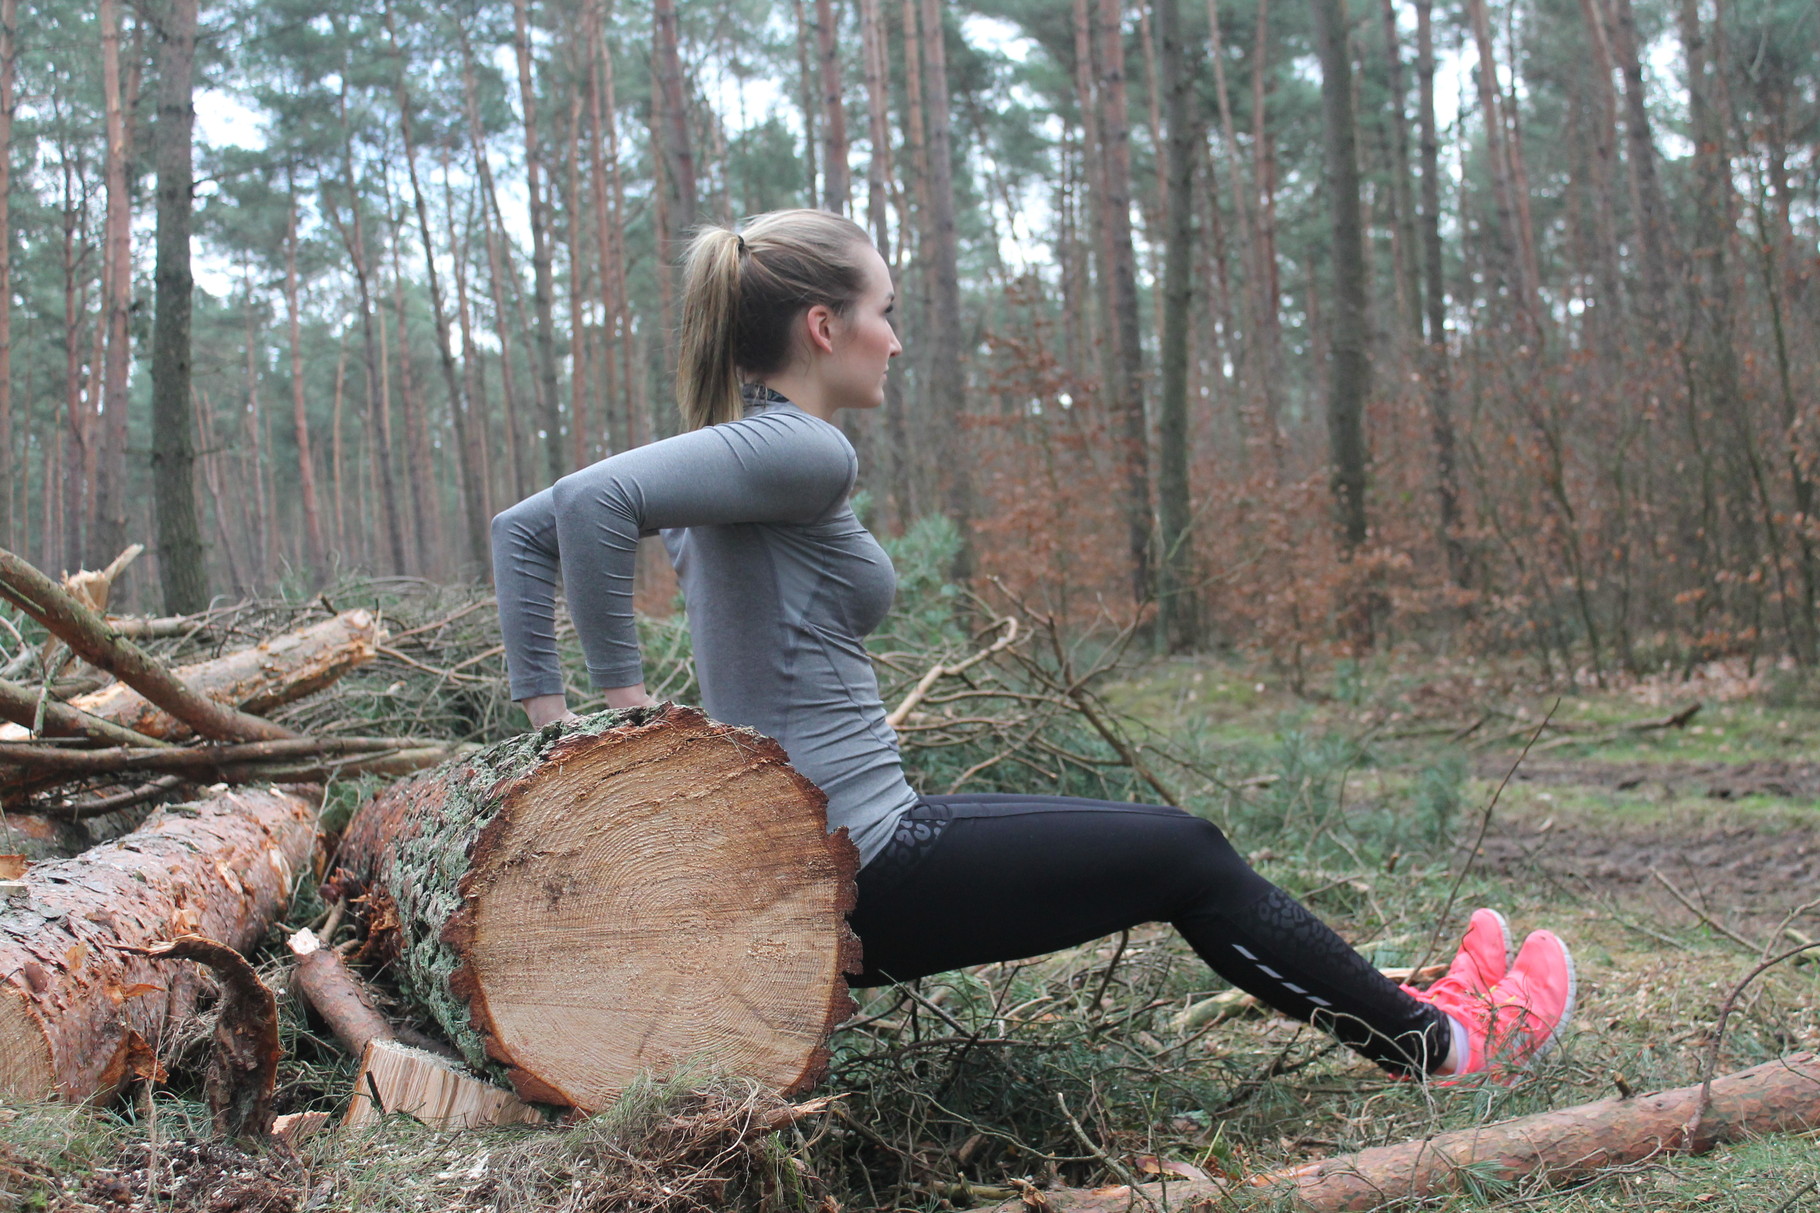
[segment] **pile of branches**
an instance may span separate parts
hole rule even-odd
[[[370,611],[332,612],[318,622],[176,669],[140,643],[140,639],[194,637],[225,628],[229,621],[213,612],[165,619],[109,618],[104,612],[111,582],[140,549],[132,547],[101,573],[80,572],[60,584],[19,556],[0,548],[0,598],[44,633],[38,639],[0,615],[12,647],[0,667],[0,755],[0,796],[9,810],[75,821],[107,815],[162,797],[192,783],[304,782],[357,773],[400,774],[443,761],[454,752],[447,740],[296,727],[272,711],[312,695],[373,660],[382,632]]]

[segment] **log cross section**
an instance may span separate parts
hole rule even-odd
[[[790,1092],[808,1087],[826,1070],[828,1034],[853,1008],[842,973],[858,968],[858,947],[844,916],[853,907],[857,852],[844,833],[826,834],[826,797],[787,764],[780,746],[756,733],[713,722],[694,709],[668,706],[600,715],[525,735],[402,782],[362,810],[345,838],[328,896],[363,895],[369,956],[393,959],[401,991],[439,1025],[472,1064],[510,1082],[523,1099],[593,1111],[607,1105],[640,1071],[704,1062]]]

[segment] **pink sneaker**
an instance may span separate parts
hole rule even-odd
[[[1470,1025],[1489,1013],[1492,988],[1505,977],[1508,968],[1510,939],[1507,920],[1499,911],[1482,907],[1473,913],[1457,954],[1445,974],[1426,989],[1418,989],[1406,984],[1402,988],[1413,997],[1440,1009],[1461,1025]],[[1469,1027],[1464,1033],[1456,1032],[1456,1041],[1472,1034]]]
[[[1482,907],[1473,913],[1457,954],[1445,974],[1425,990],[1405,984],[1402,988],[1414,997],[1437,1006],[1463,1020],[1467,1018],[1467,1007],[1484,1007],[1491,990],[1507,973],[1510,942],[1508,922],[1499,911]]]
[[[1488,1073],[1494,1080],[1508,1081],[1555,1046],[1571,1018],[1576,994],[1576,975],[1571,953],[1555,933],[1540,929],[1527,937],[1505,977],[1495,984],[1473,1014],[1458,1017],[1468,1030],[1469,1057],[1456,1074]],[[1454,1015],[1453,1007],[1442,1007]]]

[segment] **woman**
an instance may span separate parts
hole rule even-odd
[[[756,217],[736,232],[711,226],[695,237],[686,258],[676,395],[689,432],[608,458],[497,516],[492,530],[495,573],[513,694],[535,726],[569,717],[555,645],[555,589],[562,581],[594,684],[612,707],[648,706],[632,613],[632,576],[639,535],[661,530],[683,587],[704,707],[713,717],[768,733],[829,797],[829,828],[847,828],[863,860],[852,923],[865,951],[861,987],[1053,951],[1148,921],[1170,921],[1217,973],[1284,1013],[1317,1024],[1394,1074],[1465,1074],[1522,1065],[1553,1043],[1572,1011],[1573,966],[1565,946],[1548,931],[1531,935],[1511,965],[1503,917],[1479,910],[1446,977],[1420,993],[1390,982],[1296,901],[1252,871],[1213,824],[1175,808],[1036,796],[920,796],[908,786],[862,639],[887,615],[895,585],[890,561],[848,506],[858,463],[834,418],[839,409],[879,407],[891,359],[902,352],[890,319],[894,295],[888,268],[857,225],[827,213],[795,209]]]

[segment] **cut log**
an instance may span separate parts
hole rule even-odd
[[[112,1092],[164,1035],[166,1023],[191,1011],[204,982],[192,966],[168,966],[118,946],[147,947],[185,933],[203,934],[245,952],[263,935],[286,904],[295,875],[307,871],[315,839],[316,796],[275,789],[220,790],[197,803],[162,809],[135,832],[74,858],[34,864],[23,877],[30,896],[0,903],[0,1095],[21,1099],[83,1099]]]
[[[366,610],[349,610],[334,617],[216,658],[173,669],[174,676],[197,694],[248,713],[261,714],[325,688],[351,670],[374,660],[379,629],[373,616]],[[148,737],[170,740],[193,736],[193,731],[123,683],[117,683],[70,700],[69,707]],[[15,725],[0,726],[0,740],[24,740],[27,731]]]
[[[1285,1207],[1310,1213],[1361,1213],[1478,1186],[1529,1180],[1563,1183],[1667,1154],[1699,1154],[1726,1143],[1769,1134],[1801,1133],[1820,1128],[1820,1060],[1812,1054],[1798,1054],[1713,1080],[1710,1103],[1692,1140],[1686,1134],[1700,1104],[1701,1086],[1697,1085],[1626,1099],[1616,1098],[1354,1153],[1251,1178],[1239,1184],[1282,1198]],[[1123,1186],[1099,1189],[1047,1189],[1040,1194],[1043,1207],[1059,1213],[1122,1213],[1132,1206],[1133,1191]],[[1234,1184],[1187,1181],[1167,1185],[1169,1208],[1226,1207]],[[1025,1213],[1030,1202],[1022,1199],[976,1209],[972,1213]],[[1159,1200],[1164,1193],[1161,1185],[1145,1184],[1144,1194]]]
[[[825,796],[787,765],[779,745],[753,732],[715,723],[693,709],[670,705],[600,715],[524,735],[400,783],[360,812],[345,837],[327,898],[362,896],[369,959],[394,960],[399,986],[477,1068],[504,1079],[526,1100],[594,1111],[606,1106],[641,1071],[705,1062],[789,1092],[807,1088],[826,1070],[828,1034],[852,1009],[843,974],[858,968],[858,948],[844,917],[853,904],[857,853],[843,833],[826,834]]]
[[[393,1040],[375,1039],[365,1047],[354,1083],[351,1102],[342,1122],[348,1129],[373,1124],[386,1114],[405,1113],[434,1129],[465,1129],[504,1124],[543,1123],[545,1113],[515,1097],[511,1092],[464,1073],[447,1059]]]

